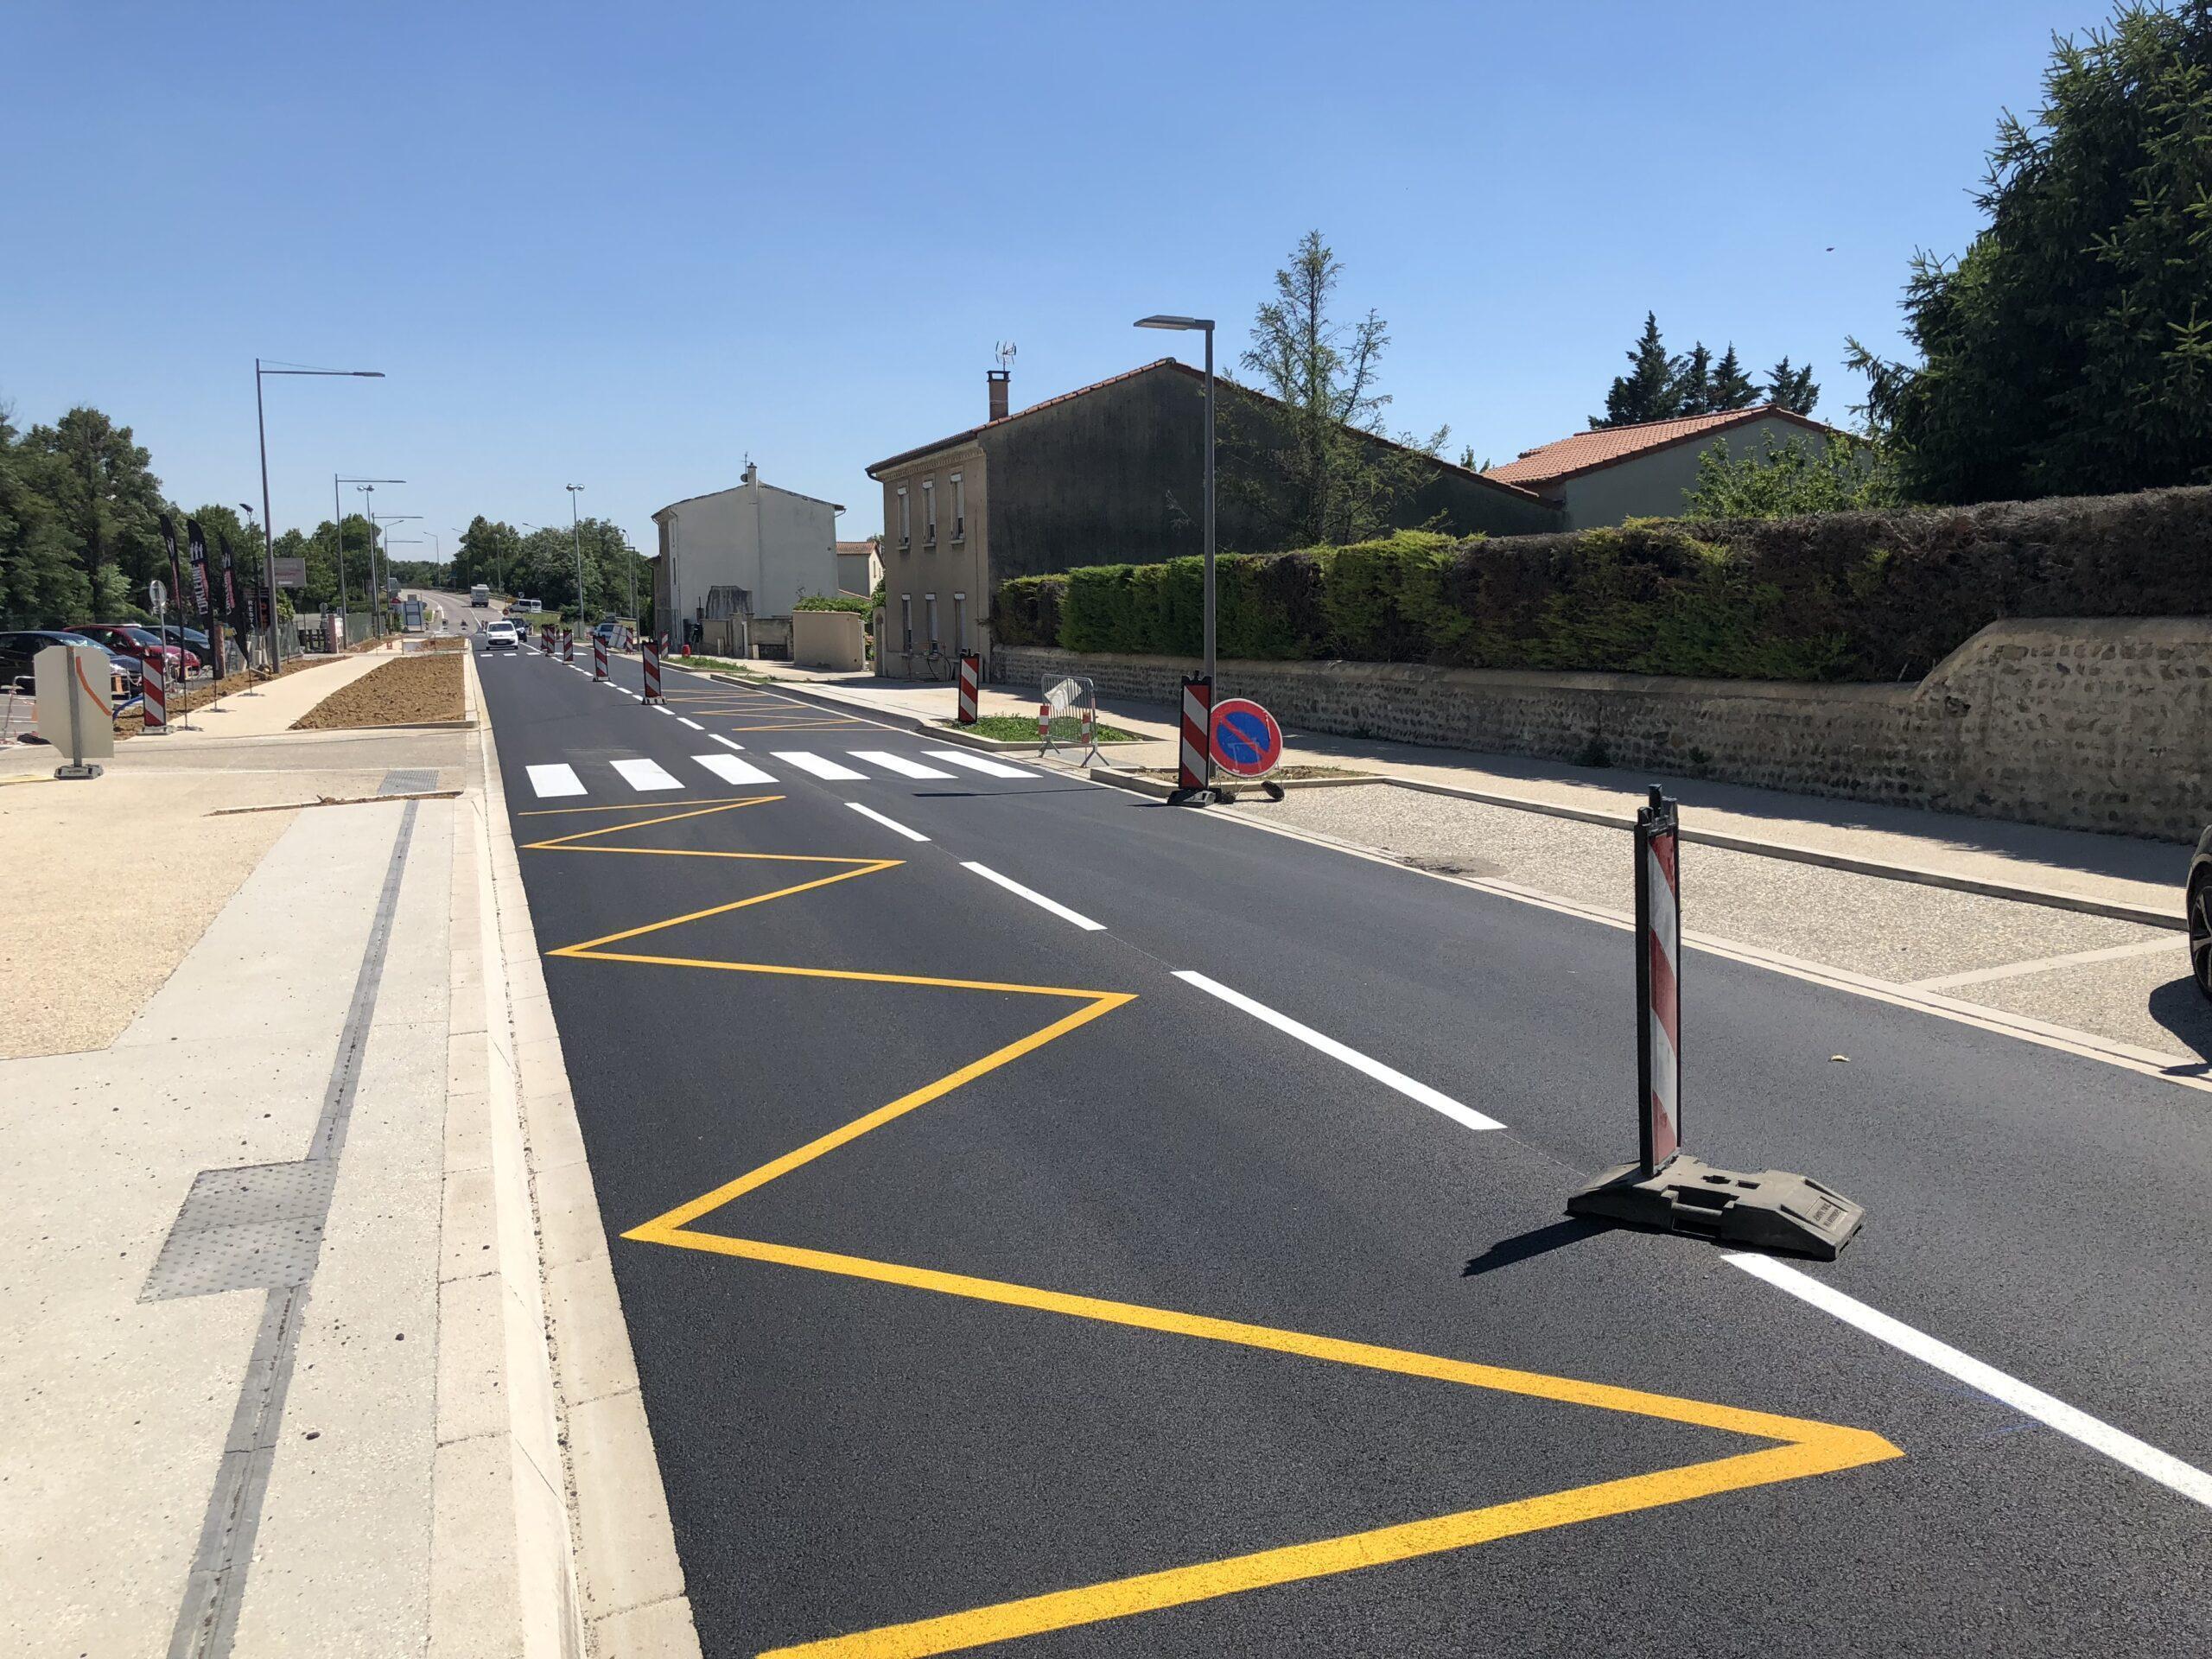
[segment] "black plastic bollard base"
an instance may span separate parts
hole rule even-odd
[[[1863,1207],[1805,1176],[1771,1170],[1746,1174],[1721,1169],[1678,1152],[1647,1177],[1637,1164],[1613,1170],[1574,1194],[1567,1205],[1567,1215],[1649,1230],[1691,1235],[1745,1248],[1834,1261],[1860,1229],[1866,1217]]]

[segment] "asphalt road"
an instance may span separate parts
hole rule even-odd
[[[529,893],[698,1624],[707,1652],[1362,1655],[1838,1652],[2088,1655],[2212,1651],[2212,1417],[2201,1404],[2212,1365],[2212,1097],[2190,1088],[1701,952],[1684,968],[1686,1141],[1716,1163],[1803,1170],[1866,1204],[1872,1221],[1840,1262],[1769,1271],[1705,1244],[1562,1223],[1566,1196],[1633,1149],[1633,957],[1620,930],[1020,766],[976,772],[942,742],[671,671],[666,715],[533,654],[479,659]],[[1345,1046],[1324,1052],[1254,1008]]]

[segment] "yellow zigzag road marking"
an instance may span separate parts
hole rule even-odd
[[[691,1225],[754,1191],[1133,1001],[1134,994],[608,950],[605,948],[700,919],[896,867],[903,861],[587,844],[602,836],[781,799],[767,796],[734,799],[527,844],[525,850],[619,853],[842,865],[838,873],[552,950],[556,957],[1042,996],[1082,1003],[1056,1020],[625,1233],[625,1238],[1198,1339],[1730,1432],[1774,1443],[1756,1451],[1410,1522],[1064,1590],[776,1649],[763,1659],[880,1659],[939,1654],[1440,1552],[1893,1459],[1900,1450],[1870,1431],[1352,1341],[803,1248],[692,1230]]]

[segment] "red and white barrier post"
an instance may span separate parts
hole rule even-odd
[[[641,643],[644,690],[644,701],[648,703],[662,703],[660,655],[658,649],[650,639]]]
[[[1639,1020],[1640,1144],[1642,1170],[1648,1177],[1680,1149],[1681,1137],[1679,819],[1675,804],[1654,789],[1649,804],[1638,810],[1635,832],[1637,857],[1636,880]]]
[[[551,624],[541,624],[541,649],[543,654],[550,658],[554,653],[554,629]]]
[[[567,664],[573,664],[575,654],[575,635],[573,628],[563,630],[562,639],[562,661]]]
[[[958,658],[957,724],[971,726],[977,722],[979,712],[981,664],[979,653],[963,650]]]
[[[1177,797],[1185,797],[1206,789],[1211,785],[1212,764],[1211,732],[1213,683],[1208,676],[1187,677],[1181,681],[1180,724]]]
[[[1803,1174],[1772,1170],[1744,1174],[1711,1166],[1681,1149],[1681,839],[1677,804],[1654,786],[1634,826],[1639,1161],[1616,1168],[1573,1195],[1567,1206],[1569,1216],[1705,1237],[1719,1243],[1834,1260],[1864,1224],[1864,1208]]]
[[[607,652],[605,642],[594,635],[593,640],[593,677],[596,682],[607,679]]]
[[[166,708],[165,652],[157,651],[149,654],[143,662],[140,686],[143,731],[147,734],[165,733],[169,729]]]

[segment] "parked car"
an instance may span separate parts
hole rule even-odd
[[[2208,827],[2202,836],[2191,863],[2186,887],[2186,908],[2191,966],[2198,988],[2209,998],[2212,998],[2212,827]]]
[[[213,654],[208,636],[200,629],[168,623],[150,630],[156,632],[168,644],[178,646],[194,655],[204,664],[213,660]]]
[[[166,675],[173,678],[199,669],[199,658],[188,650],[164,643],[151,630],[135,624],[112,623],[88,623],[77,625],[73,630],[104,645],[113,653],[129,656],[143,664],[159,654]]]
[[[487,652],[499,650],[518,651],[519,636],[517,626],[511,621],[503,619],[489,623],[483,631],[484,646]]]
[[[109,664],[111,696],[118,703],[137,695],[141,667],[137,660],[111,651],[99,641],[66,630],[23,630],[0,634],[0,690],[11,685],[27,694],[34,690],[35,660],[39,652],[55,645],[90,646],[102,651]]]

